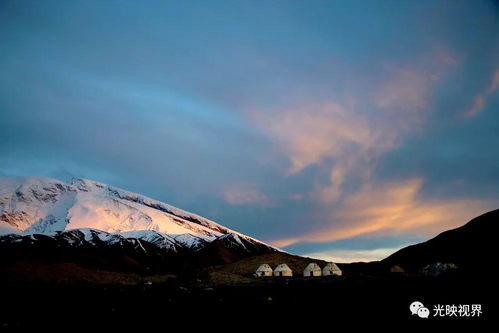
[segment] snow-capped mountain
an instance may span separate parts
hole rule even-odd
[[[56,180],[44,178],[0,178],[0,225],[2,230],[10,232],[41,233],[83,228],[92,228],[112,233],[145,230],[151,230],[168,234],[179,234],[188,233],[210,239],[233,231],[198,215],[187,212],[153,199],[93,181],[79,178],[73,180],[68,184]]]
[[[91,180],[77,178],[68,183],[46,178],[0,178],[0,237],[4,245],[18,243],[26,244],[53,239],[65,246],[83,246],[87,247],[120,244],[132,248],[145,244],[162,253],[179,253],[214,252],[213,248],[228,250],[235,253],[255,254],[276,251],[275,248],[202,217],[150,198]]]

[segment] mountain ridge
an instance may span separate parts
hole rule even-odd
[[[399,265],[408,270],[415,272],[421,269],[425,265],[433,263],[454,263],[460,268],[470,271],[477,269],[483,270],[485,267],[489,267],[487,254],[494,250],[495,238],[499,230],[499,209],[482,214],[474,218],[462,226],[442,232],[430,240],[420,243],[408,246],[397,251],[381,261],[381,263],[391,265]]]
[[[35,243],[43,248],[43,243],[49,248],[56,246],[73,249],[73,244],[68,243],[68,239],[78,238],[80,246],[86,249],[93,246],[92,242],[115,247],[116,242],[123,244],[123,255],[138,255],[132,248],[145,242],[149,248],[156,248],[150,251],[161,255],[165,253],[182,255],[186,260],[202,261],[208,263],[216,263],[237,260],[243,257],[280,250],[258,240],[223,226],[213,221],[151,198],[91,180],[79,178],[75,178],[69,183],[47,178],[33,177],[20,177],[18,178],[0,178],[0,238],[4,247],[17,247],[16,243],[24,244]],[[201,259],[193,258],[197,254]]]
[[[84,178],[74,178],[68,183],[54,179],[38,177],[16,177],[12,178],[0,178],[0,221],[4,227],[8,226],[15,231],[25,231],[42,232],[65,229],[64,221],[69,228],[90,227],[108,232],[114,232],[137,230],[153,230],[165,233],[177,233],[174,226],[180,226],[184,229],[189,229],[196,233],[209,234],[237,233],[237,232],[199,215],[178,208],[155,199],[119,188]],[[106,220],[111,220],[109,224],[88,220],[96,217]],[[61,225],[55,225],[54,229],[49,227],[56,221],[50,221],[50,217],[54,218]],[[119,210],[123,210],[130,215],[119,214]],[[118,224],[112,226],[111,221]],[[101,228],[95,227],[100,223]],[[27,212],[21,208],[28,208]],[[90,214],[100,213],[98,216]],[[127,226],[127,217],[130,221]]]

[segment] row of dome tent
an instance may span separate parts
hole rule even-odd
[[[333,276],[341,276],[342,272],[336,264],[332,262],[328,262],[322,270],[319,265],[315,263],[311,263],[307,265],[303,272],[303,277]],[[255,277],[269,277],[273,276],[282,277],[293,277],[293,272],[286,263],[277,265],[275,269],[272,269],[270,265],[266,264],[263,264],[259,266],[255,273]]]

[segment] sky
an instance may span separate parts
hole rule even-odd
[[[490,1],[389,0],[273,1],[50,1],[0,0],[0,176],[40,176],[66,180],[76,177],[88,178],[143,194],[204,216],[293,253],[346,262],[380,259],[404,246],[429,239],[440,232],[461,225],[477,215],[499,207],[499,2]]]

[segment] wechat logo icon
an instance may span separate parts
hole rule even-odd
[[[424,306],[423,303],[422,303],[418,301],[415,301],[410,304],[409,309],[412,315],[416,315],[421,318],[428,318],[430,313],[429,309]]]

